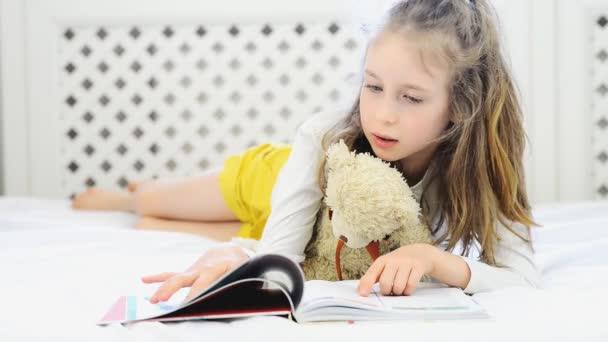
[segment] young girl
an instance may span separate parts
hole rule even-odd
[[[156,198],[146,199],[144,189],[124,198],[123,208],[131,208],[143,214],[208,221],[241,220],[244,224],[239,236],[252,239],[236,239],[207,251],[191,267],[180,273],[170,272],[144,277],[143,281],[149,283],[163,282],[150,301],[167,301],[179,288],[191,286],[188,298],[255,253],[281,253],[300,263],[304,258],[304,249],[310,238],[323,195],[325,170],[324,153],[329,145],[343,139],[351,149],[372,154],[391,163],[403,173],[420,203],[435,240],[433,245],[417,244],[404,246],[377,259],[359,282],[359,294],[367,296],[376,282],[383,294],[408,295],[413,294],[421,277],[426,274],[448,285],[460,287],[469,294],[510,286],[539,286],[539,274],[533,259],[530,229],[533,224],[525,187],[522,160],[525,139],[520,108],[513,80],[502,55],[492,9],[486,0],[405,0],[394,5],[380,23],[371,30],[363,67],[360,91],[351,109],[345,112],[317,114],[300,126],[292,146],[263,145],[229,159],[222,172],[156,191]],[[467,258],[474,246],[479,251],[479,260]],[[457,246],[461,255],[451,253]]]

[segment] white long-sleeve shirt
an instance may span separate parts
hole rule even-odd
[[[299,127],[292,145],[292,152],[279,174],[272,192],[271,201],[271,213],[268,219],[261,240],[256,240],[236,238],[232,241],[243,247],[251,254],[278,253],[289,257],[297,263],[304,261],[304,250],[312,235],[317,213],[320,208],[323,195],[318,182],[318,174],[321,161],[326,156],[321,146],[322,135],[345,114],[328,112],[315,114]],[[471,273],[470,282],[463,292],[472,294],[510,286],[527,286],[538,287],[540,283],[540,274],[535,264],[532,248],[527,243],[509,231],[501,224],[497,222],[497,227],[500,238],[495,253],[496,262],[505,268],[494,267],[470,257],[461,256],[469,266]],[[421,181],[411,187],[415,197],[419,200],[425,185],[428,171]],[[511,228],[528,239],[527,228],[520,224],[513,224]],[[441,236],[446,230],[445,224],[433,237]],[[454,254],[463,248],[459,243],[454,250]],[[439,247],[447,247],[447,241]]]

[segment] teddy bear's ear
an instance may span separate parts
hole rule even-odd
[[[354,164],[355,160],[355,154],[350,151],[342,139],[340,141],[330,146],[327,151],[327,164],[330,170],[337,170]]]

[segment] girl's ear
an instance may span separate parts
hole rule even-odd
[[[450,129],[454,126],[454,121],[452,120],[450,120],[447,124],[444,130],[444,132],[448,131]]]

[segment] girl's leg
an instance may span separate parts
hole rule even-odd
[[[167,220],[146,216],[141,218],[135,226],[135,228],[143,230],[158,230],[165,231],[189,233],[201,235],[218,241],[229,241],[236,236],[242,224],[240,221],[224,222],[203,222],[183,221]]]
[[[159,180],[146,182],[133,186],[133,192],[124,191],[118,192],[105,190],[97,188],[92,188],[76,196],[73,201],[72,206],[76,209],[105,210],[120,210],[133,212],[140,216],[189,221],[239,221],[238,218],[226,204],[220,189],[219,176],[219,171],[212,171],[202,175],[178,180]]]
[[[85,191],[76,195],[72,201],[72,208],[82,210],[105,210],[128,211],[134,212],[133,205],[133,194],[121,191],[112,191],[94,187],[95,188],[89,188]]]

